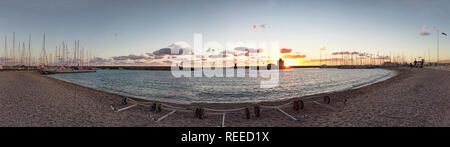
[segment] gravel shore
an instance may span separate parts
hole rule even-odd
[[[229,127],[238,126],[251,127],[255,126],[270,127],[287,126],[292,127],[317,126],[450,126],[450,72],[428,69],[414,69],[400,68],[396,69],[398,76],[385,81],[358,89],[330,94],[331,104],[323,106],[312,103],[313,100],[321,101],[321,99],[311,99],[305,102],[305,109],[297,112],[290,107],[282,109],[287,113],[302,120],[300,122],[294,121],[279,111],[270,109],[263,109],[260,118],[254,118],[252,104],[195,104],[185,106],[190,107],[199,106],[211,108],[236,108],[248,105],[251,111],[251,119],[246,119],[244,112],[226,115],[225,126]],[[153,121],[152,117],[159,117],[170,112],[169,110],[163,110],[160,114],[149,113],[148,108],[139,106],[122,112],[113,112],[109,106],[121,107],[121,96],[86,88],[62,81],[42,76],[36,72],[14,71],[0,71],[0,126],[24,126],[28,127],[39,126],[45,127],[50,126],[64,127],[69,126],[98,126],[102,127],[117,126],[173,126],[216,127],[222,125],[222,115],[206,115],[205,119],[194,118],[192,113],[176,112],[160,122]],[[264,103],[268,105],[275,105],[280,103]],[[344,99],[348,100],[345,106]]]

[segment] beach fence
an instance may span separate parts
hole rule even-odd
[[[121,100],[121,105],[125,106],[121,108],[113,107],[111,104],[111,109],[115,112],[119,112],[127,110],[139,106],[147,107],[149,111],[155,113],[161,113],[163,108],[170,111],[168,113],[160,117],[152,117],[153,121],[158,122],[163,120],[176,112],[193,113],[195,118],[204,119],[206,114],[211,115],[222,115],[221,127],[225,127],[225,119],[227,114],[243,114],[240,112],[244,111],[246,119],[250,119],[251,115],[250,109],[249,107],[245,107],[230,109],[215,109],[203,107],[189,106],[191,107],[181,107],[173,106],[168,104],[155,101],[142,101],[127,97],[123,96]],[[332,103],[331,102],[331,97],[325,94],[321,94],[305,97],[295,99],[297,100],[292,100],[283,104],[278,105],[274,106],[269,106],[257,104],[254,104],[253,109],[254,116],[258,118],[262,110],[263,109],[270,110],[275,110],[280,112],[284,115],[290,119],[294,121],[301,122],[301,120],[291,115],[282,109],[289,107],[293,107],[293,110],[297,112],[304,109],[305,100],[314,98],[323,97],[323,102],[315,101],[308,101],[314,104],[328,109],[336,112],[336,109],[328,104]],[[346,98],[342,104],[346,105],[347,99]]]

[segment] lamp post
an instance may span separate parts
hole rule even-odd
[[[437,35],[437,59],[436,63],[437,65],[435,66],[439,66],[440,65],[440,61],[439,56],[440,55],[439,50],[440,52],[439,48],[440,46],[439,44],[441,31],[440,33],[439,29],[432,28],[432,29],[429,30],[432,31],[436,31]],[[430,35],[429,33],[425,32],[420,32],[421,36],[425,36]],[[443,32],[442,31],[442,35],[448,36],[447,35],[447,34]],[[421,29],[423,29],[427,26],[425,26]]]
[[[437,30],[436,28],[437,36],[437,64],[440,65],[439,54],[439,48],[440,34],[444,35],[442,36],[446,36],[448,35],[444,32],[439,32],[438,28]]]

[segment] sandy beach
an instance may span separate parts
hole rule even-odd
[[[297,112],[288,107],[282,110],[302,121],[294,121],[279,111],[272,109],[263,109],[260,118],[255,118],[253,112],[253,104],[202,104],[180,105],[186,107],[193,107],[197,106],[221,109],[248,106],[251,111],[251,119],[246,119],[244,112],[226,115],[225,126],[230,127],[240,126],[245,127],[271,127],[286,126],[291,127],[324,126],[450,126],[450,72],[430,69],[417,69],[401,68],[396,70],[398,75],[388,80],[358,89],[330,94],[331,104],[323,106],[312,103],[313,100],[321,102],[321,98],[313,99],[305,101],[305,109]],[[152,117],[165,115],[171,111],[163,109],[159,114],[150,113],[148,108],[140,106],[120,112],[113,112],[109,106],[121,107],[121,96],[86,88],[62,81],[42,76],[36,72],[14,71],[0,71],[0,126],[24,126],[28,127],[41,126],[45,127],[50,126],[98,126],[102,127],[117,126],[173,126],[216,127],[222,125],[222,115],[206,115],[205,119],[194,118],[193,113],[176,112],[159,122],[152,121]],[[273,103],[264,103],[264,105],[277,105],[283,102]],[[345,106],[344,99],[348,100]]]

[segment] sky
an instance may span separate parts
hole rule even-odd
[[[176,46],[177,42],[185,42],[192,46],[195,32],[203,34],[204,42],[215,41],[222,43],[230,42],[273,41],[278,41],[281,48],[287,48],[309,60],[317,59],[320,55],[320,48],[326,46],[325,54],[342,51],[353,51],[386,54],[401,54],[412,57],[428,56],[428,49],[431,49],[432,60],[436,59],[437,38],[435,30],[431,32],[430,28],[436,28],[443,32],[450,33],[450,1],[445,0],[270,0],[111,0],[1,0],[0,4],[0,26],[1,46],[0,55],[3,55],[4,37],[6,36],[10,48],[13,32],[15,32],[17,41],[28,41],[28,34],[32,36],[33,53],[38,54],[42,47],[42,35],[46,33],[47,52],[54,52],[55,47],[59,45],[64,41],[69,42],[69,48],[72,48],[74,40],[80,40],[80,45],[96,56],[107,59],[119,59],[130,55],[139,56],[157,52],[163,48]],[[440,59],[450,59],[450,38],[440,35]],[[251,28],[256,24],[266,24],[265,28]],[[427,36],[418,35],[424,30],[431,34]]]

